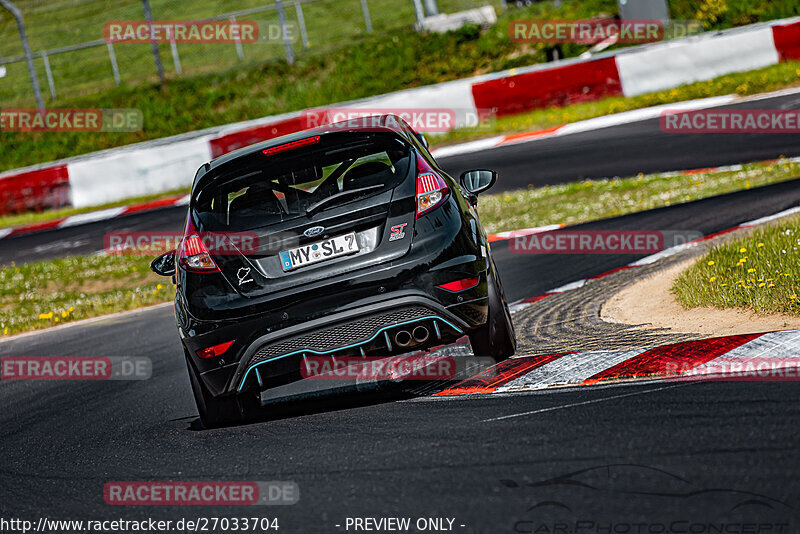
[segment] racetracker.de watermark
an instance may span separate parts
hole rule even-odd
[[[664,365],[663,373],[670,376],[677,375],[674,379],[681,380],[710,380],[733,381],[795,381],[800,380],[800,357],[764,357],[742,358],[728,358],[722,357],[699,365],[692,365],[691,363],[667,362]]]
[[[552,44],[563,43],[593,44],[600,43],[650,43],[697,34],[703,31],[703,22],[688,20],[683,21],[675,20],[665,24],[658,20],[626,20],[604,19],[562,20],[523,20],[519,19],[509,22],[508,30],[511,41],[519,43],[548,43]]]
[[[107,109],[85,108],[52,108],[43,110],[32,108],[2,108],[0,112],[0,132],[134,132],[143,130],[143,115],[140,109],[112,108]]]
[[[104,501],[109,505],[292,505],[298,503],[300,496],[299,486],[294,481],[113,481],[105,484],[103,490]]]
[[[381,381],[404,380],[445,381],[466,379],[491,369],[495,362],[491,357],[454,357],[431,354],[414,354],[416,355],[381,357],[353,357],[307,356],[301,363],[301,374],[304,379],[342,381]]]
[[[136,44],[153,43],[168,44],[173,42],[177,44],[233,44],[237,43],[246,44],[252,44],[258,42],[260,33],[258,24],[254,21],[248,20],[236,21],[228,20],[206,21],[188,21],[158,20],[154,21],[140,20],[115,20],[106,22],[103,29],[104,40],[108,43],[114,44],[121,43]]]
[[[525,43],[574,43],[591,44],[611,39],[621,43],[643,43],[661,41],[664,35],[664,26],[662,22],[657,20],[605,20],[515,20],[509,23],[509,34],[512,42]]]
[[[109,232],[104,235],[104,250],[106,254],[125,255],[159,255],[177,249],[181,244],[185,237],[183,233],[169,232],[147,231],[143,232]],[[258,234],[251,232],[201,232],[196,235],[209,253],[220,255],[254,254],[262,250]],[[276,248],[267,246],[266,248]]]
[[[0,358],[0,379],[4,381],[15,380],[30,380],[91,381],[114,380],[146,380],[150,378],[152,373],[152,363],[149,357],[75,357],[55,356],[41,357],[19,356],[5,356]]]
[[[749,109],[705,109],[707,110],[687,111],[665,110],[660,114],[660,128],[666,133],[800,133],[800,110]]]
[[[398,116],[416,131],[422,133],[445,133],[458,128],[488,128],[496,117],[491,110],[480,110],[449,108],[356,108],[333,107],[306,110],[302,112],[305,129],[329,125],[333,128],[345,130],[353,128],[379,130],[388,127],[402,128],[401,124],[393,118]]]
[[[512,236],[510,240],[510,251],[519,254],[653,254],[674,246],[682,245],[702,237],[701,232],[687,231],[625,230],[554,230],[556,231],[539,232]]]

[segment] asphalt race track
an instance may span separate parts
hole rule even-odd
[[[453,177],[468,169],[491,168],[501,173],[493,192],[575,181],[588,178],[632,176],[638,173],[690,169],[800,155],[800,144],[794,134],[704,134],[684,135],[668,134],[661,131],[658,120],[654,119],[559,137],[496,148],[477,153],[442,158],[440,163]],[[102,250],[104,233],[111,231],[180,231],[187,210],[181,207],[164,209],[154,212],[135,214],[90,224],[0,239],[0,265],[14,261],[21,263],[72,254],[86,254]],[[800,94],[776,97],[727,107],[755,109],[800,109]]]
[[[501,173],[500,188],[508,190],[595,178],[634,176],[639,173],[648,173],[694,169],[774,159],[783,156],[787,157],[800,156],[800,145],[795,134],[685,134],[665,133],[660,128],[659,119],[650,119],[632,123],[558,137],[546,138],[533,142],[498,147],[490,150],[444,158],[441,162],[446,171],[455,176],[466,170],[485,167],[494,168]],[[800,94],[790,94],[756,101],[724,106],[714,109],[800,109]]]
[[[638,383],[476,397],[425,397],[394,388],[299,399],[267,406],[262,421],[231,428],[208,430],[201,427],[193,401],[170,306],[158,307],[19,337],[0,343],[0,356],[144,356],[153,362],[152,378],[141,381],[61,382],[4,382],[0,388],[3,461],[0,465],[0,517],[67,519],[170,519],[209,517],[278,517],[281,532],[345,532],[347,517],[453,518],[453,533],[567,532],[579,519],[582,533],[671,532],[710,532],[720,524],[732,533],[747,533],[744,523],[760,523],[762,532],[789,533],[800,529],[799,390],[796,382]],[[800,146],[788,136],[715,136],[669,136],[660,132],[655,120],[444,159],[443,163],[452,173],[467,167],[498,168],[503,189],[597,177],[708,166],[800,154]],[[584,229],[673,230],[711,234],[800,204],[800,179],[783,183],[581,225]],[[300,486],[299,504],[271,507],[107,506],[102,497],[107,481],[200,480],[294,481]],[[71,228],[0,240],[0,262],[18,262],[100,250],[105,231],[180,230],[186,208],[172,208]],[[529,296],[630,263],[637,256],[604,255],[516,255],[502,241],[492,245],[509,301]],[[800,97],[784,97],[748,107],[797,107]]]
[[[654,525],[704,525],[747,521],[770,525],[770,532],[796,532],[800,501],[797,419],[800,395],[796,382],[647,383],[473,398],[412,397],[393,390],[325,397],[268,407],[263,421],[232,428],[207,430],[199,424],[169,305],[0,342],[0,356],[148,356],[153,362],[152,378],[144,381],[78,382],[6,382],[1,389],[4,460],[0,468],[4,497],[0,502],[2,517],[71,519],[277,516],[282,532],[344,532],[346,517],[444,517],[454,519],[454,533],[552,532],[557,522],[581,520],[586,532],[604,532],[610,521],[621,532],[645,532]],[[105,482],[137,480],[288,480],[298,483],[302,497],[297,505],[278,507],[111,507],[102,501]],[[595,229],[686,229],[708,234],[800,204],[800,182],[795,181],[583,225]],[[635,257],[512,255],[503,241],[493,246],[509,299],[527,296],[634,261]]]

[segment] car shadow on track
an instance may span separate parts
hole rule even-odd
[[[246,421],[228,426],[244,426],[325,413],[380,405],[434,394],[456,383],[458,381],[399,381],[362,384],[294,395],[289,395],[263,401],[261,411]],[[187,429],[191,431],[202,431],[214,429],[205,427],[197,415],[172,419],[173,422],[191,420]]]

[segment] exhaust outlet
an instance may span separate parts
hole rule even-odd
[[[412,334],[405,330],[400,330],[395,334],[394,339],[395,343],[400,347],[406,347],[410,345],[412,341]]]
[[[424,326],[421,325],[414,328],[412,332],[413,339],[418,343],[422,343],[428,340],[430,334],[428,329]]]

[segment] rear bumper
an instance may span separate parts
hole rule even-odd
[[[488,306],[485,279],[480,285],[465,293],[463,302],[446,306],[423,294],[412,292],[388,295],[380,300],[359,305],[347,310],[278,330],[258,335],[239,348],[235,360],[218,366],[201,372],[201,377],[210,391],[216,395],[232,394],[248,389],[259,390],[300,379],[304,358],[312,356],[386,356],[451,343],[472,329],[486,322]],[[413,328],[418,325],[426,328],[431,335],[426,342],[400,348],[394,341],[394,334],[400,329]],[[228,328],[232,332],[216,331],[214,337],[233,338],[248,327],[247,323]]]
[[[241,391],[248,388],[262,389],[273,377],[299,375],[306,356],[322,355],[345,356],[385,356],[398,353],[408,352],[411,348],[397,346],[393,340],[397,331],[423,325],[431,334],[426,343],[417,344],[416,349],[452,342],[473,326],[454,313],[430,299],[412,296],[393,299],[347,312],[337,314],[277,333],[261,336],[246,350],[232,378],[229,391]],[[485,307],[485,298],[482,302],[465,303],[471,307]]]

